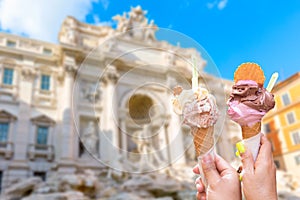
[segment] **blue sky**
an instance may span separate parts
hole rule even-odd
[[[285,79],[300,70],[300,0],[279,1],[274,1],[242,0],[238,1],[228,0],[179,0],[157,1],[143,0],[128,0],[124,1],[116,0],[88,0],[82,1],[74,0],[70,0],[63,2],[59,0],[54,0],[50,2],[31,0],[2,0],[0,3],[0,27],[2,31],[10,32],[16,34],[20,34],[39,39],[56,42],[57,34],[61,23],[66,15],[71,15],[82,21],[93,24],[113,24],[111,17],[117,14],[121,14],[125,11],[129,11],[131,6],[141,5],[142,8],[148,11],[147,17],[154,20],[159,27],[171,29],[182,33],[192,38],[200,44],[206,50],[217,66],[223,78],[229,79],[233,79],[233,74],[237,66],[243,62],[252,61],[257,62],[264,69],[267,80],[273,72],[278,71],[280,76],[280,80]],[[19,6],[24,10],[27,5],[29,5],[27,9],[32,9],[32,12],[26,12],[22,17],[22,10],[18,10],[13,13],[6,11],[11,7],[13,3],[23,5]]]

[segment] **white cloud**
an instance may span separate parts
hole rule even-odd
[[[222,10],[226,7],[228,0],[221,0],[218,4],[218,9],[221,10]]]
[[[94,25],[99,26],[113,26],[114,24],[114,22],[112,21],[100,21],[100,19],[98,15],[93,15],[94,23]]]
[[[60,27],[63,21],[68,15],[73,16],[79,20],[84,21],[86,17],[92,9],[92,3],[98,3],[99,0],[49,0],[45,1],[37,0],[0,0],[0,28],[3,30],[8,31],[14,34],[21,34],[26,35],[32,38],[53,42],[56,42]],[[106,10],[109,4],[109,0],[100,0],[100,2]]]
[[[228,2],[228,0],[215,0],[215,1],[207,3],[207,7],[208,9],[212,9],[212,8],[216,7],[220,10],[223,10],[226,6]]]
[[[213,3],[207,3],[207,5],[208,9],[212,9],[216,4],[216,2],[211,2]]]
[[[102,5],[105,10],[107,10],[109,5],[109,0],[100,0]]]

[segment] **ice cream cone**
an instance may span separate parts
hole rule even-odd
[[[240,65],[237,69],[234,74],[234,79],[235,83],[236,83],[241,80],[252,80],[259,84],[261,86],[263,86],[265,79],[264,73],[260,66],[258,64],[249,62],[248,63],[244,63]]]
[[[211,126],[207,128],[202,128],[192,127],[192,128],[191,132],[194,137],[193,139],[196,153],[197,157],[206,153],[213,147],[214,143],[214,139],[213,134],[214,128],[215,127]]]
[[[256,135],[260,133],[261,131],[261,122],[258,122],[256,123],[252,126],[251,127],[247,126],[241,126],[242,130],[242,137],[243,139],[247,139]]]

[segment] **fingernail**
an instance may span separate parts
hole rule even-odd
[[[202,160],[203,163],[207,164],[212,162],[212,159],[210,155],[205,155]]]
[[[237,143],[236,142],[236,147],[239,153],[240,154],[245,153],[245,147],[242,141]]]
[[[239,180],[242,181],[244,173],[244,171],[242,171],[239,175]]]
[[[201,186],[198,184],[196,184],[197,191],[198,190],[199,190]]]
[[[238,174],[242,173],[242,166],[241,166],[237,169],[237,173],[240,173]]]

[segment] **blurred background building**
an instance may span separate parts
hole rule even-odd
[[[96,26],[83,23],[70,16],[63,21],[58,37],[59,44],[50,43],[0,32],[0,190],[4,199],[20,199],[25,196],[30,196],[25,200],[48,199],[151,199],[194,199],[195,189],[192,177],[191,167],[197,162],[189,128],[183,125],[180,117],[173,112],[172,106],[173,86],[180,85],[190,90],[192,70],[191,63],[192,57],[196,59],[199,70],[199,83],[206,87],[216,98],[220,113],[220,119],[215,127],[217,145],[215,150],[228,161],[236,165],[235,150],[235,143],[241,140],[240,127],[226,116],[226,104],[233,82],[207,73],[204,70],[208,63],[196,48],[184,48],[156,38],[157,26],[146,18],[146,12],[138,6],[128,12],[112,17],[117,23],[116,28],[104,25]],[[298,73],[274,86],[276,106],[263,118],[263,131],[272,143],[274,158],[277,168],[287,172],[277,173],[277,183],[280,199],[295,197],[290,192],[299,189],[298,181],[300,161],[300,109],[299,105],[300,79]],[[157,173],[143,173],[153,171]]]
[[[109,26],[94,26],[80,22],[68,16],[62,24],[59,36],[59,45],[4,33],[0,33],[0,185],[4,189],[17,179],[37,176],[46,181],[53,171],[62,174],[71,174],[84,169],[90,169],[98,172],[108,167],[122,165],[124,170],[140,172],[168,166],[172,163],[176,165],[184,165],[196,161],[191,139],[188,128],[181,125],[180,117],[173,112],[171,103],[172,95],[172,88],[178,84],[190,89],[191,70],[190,61],[192,56],[196,57],[200,72],[199,81],[215,95],[222,116],[224,120],[214,128],[221,134],[217,144],[217,151],[230,162],[234,160],[234,145],[239,139],[239,128],[225,116],[226,100],[233,83],[203,72],[206,62],[196,49],[176,47],[165,41],[158,41],[155,36],[157,27],[145,17],[145,12],[138,6],[122,16],[118,15],[113,18],[118,22],[116,30]],[[294,142],[299,142],[299,132],[294,132]],[[155,153],[150,157],[143,157],[144,153],[152,154],[153,149]],[[297,96],[291,96],[291,102]]]
[[[300,89],[300,74],[299,72],[281,82],[276,85],[272,91],[274,94],[276,103],[275,108],[270,111],[264,118],[263,123],[263,129],[271,143],[272,143],[274,159],[277,168],[283,170],[300,177],[300,95],[299,97]]]

